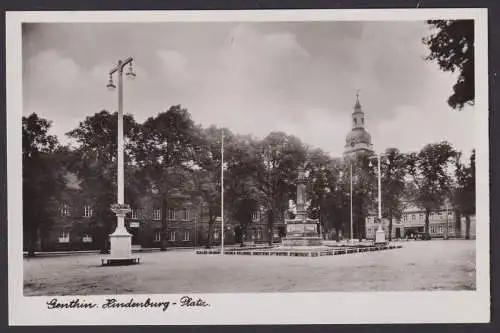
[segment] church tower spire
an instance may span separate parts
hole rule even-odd
[[[359,90],[356,95],[356,101],[354,106],[354,110],[352,114],[352,127],[351,131],[347,134],[346,139],[344,154],[345,157],[350,158],[354,158],[360,155],[367,154],[371,154],[372,150],[371,136],[365,129],[365,115],[359,100]]]
[[[352,114],[352,129],[359,128],[364,128],[365,124],[364,123],[364,112],[363,112],[361,104],[359,100],[359,90],[356,95],[356,102],[354,106],[354,111]]]

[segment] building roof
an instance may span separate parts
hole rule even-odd
[[[353,129],[347,134],[346,139],[346,144],[357,143],[362,143],[371,144],[371,135],[363,128],[359,127]]]

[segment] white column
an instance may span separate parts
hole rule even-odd
[[[121,67],[118,71],[118,126],[117,130],[118,134],[117,143],[118,164],[117,169],[118,199],[118,204],[124,204],[124,155],[123,122],[123,70]]]

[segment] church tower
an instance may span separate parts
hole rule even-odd
[[[356,96],[356,102],[354,106],[354,110],[352,114],[352,130],[347,134],[346,139],[344,151],[344,158],[349,159],[355,158],[361,155],[369,155],[373,154],[373,147],[371,141],[371,137],[369,133],[365,130],[365,119],[363,110],[359,100],[359,93]]]

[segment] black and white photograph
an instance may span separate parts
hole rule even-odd
[[[9,237],[10,323],[15,325],[130,324],[156,324],[489,322],[489,221],[487,35],[485,10],[445,10],[283,11],[265,12],[153,12],[7,13],[7,51],[9,206]],[[330,303],[342,304],[341,309],[327,309]]]

